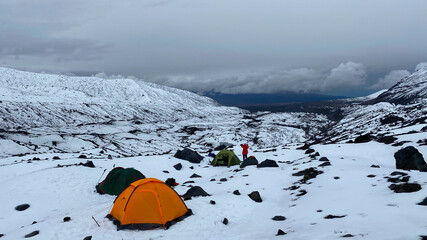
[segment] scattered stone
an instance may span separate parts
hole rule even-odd
[[[33,159],[31,160],[35,161],[39,161],[41,159],[37,157],[33,157]]]
[[[419,205],[427,206],[427,196],[424,200],[416,204]]]
[[[23,211],[29,208],[31,206],[28,204],[22,204],[17,206],[16,205],[15,210],[19,211]]]
[[[92,236],[87,236],[82,240],[91,240],[92,238]]]
[[[211,181],[211,182],[216,180],[217,179],[213,178],[209,180]]]
[[[400,184],[392,184],[388,187],[396,193],[405,193],[416,192],[420,190],[421,190],[421,188],[420,184],[414,183],[404,183]]]
[[[308,193],[307,192],[306,190],[299,190],[300,193],[295,196],[298,196],[299,197],[304,195]]]
[[[273,220],[276,221],[285,221],[286,219],[286,217],[282,216],[281,216],[277,215],[279,216],[275,216],[271,219]]]
[[[240,190],[236,190],[232,192],[234,193],[232,194],[237,195],[241,195],[239,191]]]
[[[87,156],[82,154],[83,155],[81,155],[77,158],[86,159],[87,159]]]
[[[200,163],[203,158],[202,156],[197,153],[197,152],[187,148],[184,148],[184,150],[178,150],[174,156],[175,157],[179,159],[186,160],[192,163]]]
[[[381,124],[391,124],[399,122],[403,122],[404,120],[404,119],[398,116],[393,115],[389,115],[385,117],[380,119]]]
[[[318,175],[323,173],[323,171],[320,171],[314,168],[309,168],[304,170],[303,170],[296,173],[292,174],[292,176],[304,176],[302,180],[301,178],[301,182],[304,183],[308,180],[314,178]]]
[[[329,159],[326,157],[322,157],[318,160],[320,161],[327,162],[329,162]]]
[[[37,224],[37,221],[33,221],[32,224],[32,225]]]
[[[257,168],[274,167],[279,167],[277,163],[276,162],[276,161],[268,159],[262,162],[257,165]]]
[[[369,142],[373,139],[372,135],[368,133],[368,134],[361,135],[357,137],[356,138],[354,141],[354,143],[364,143]]]
[[[173,187],[175,187],[177,184],[175,179],[173,178],[168,178],[165,182],[168,186]]]
[[[328,219],[341,218],[346,217],[346,215],[332,215],[330,214],[326,216],[325,215],[324,219]]]
[[[63,220],[64,222],[68,222],[72,219],[68,216],[66,217],[64,217]]]
[[[401,149],[394,154],[394,157],[396,161],[396,168],[399,169],[409,170],[408,169],[414,170],[427,171],[427,165],[425,161],[424,160],[423,156],[416,148],[412,146],[409,146],[402,149]]]
[[[225,225],[227,225],[229,221],[228,220],[227,218],[224,218],[222,223]]]
[[[329,162],[325,162],[321,164],[320,163],[319,167],[331,166],[331,163]]]
[[[178,169],[178,171],[182,169],[182,164],[180,163],[177,164],[173,166],[177,171]]]
[[[182,184],[185,184],[196,183],[194,182],[196,181],[187,181]]]
[[[227,178],[221,178],[220,181],[223,182],[227,181]]]
[[[315,152],[315,150],[314,149],[310,149],[310,148],[306,150],[305,153],[306,154],[310,154]]]
[[[398,171],[395,171],[390,174],[392,176],[398,175],[405,176],[409,174],[406,173]]]
[[[215,205],[217,203],[213,200],[210,200],[210,204]]]
[[[4,235],[4,234],[0,234],[0,238],[6,235]]]
[[[34,231],[24,236],[25,238],[29,238],[35,236],[39,234],[39,231],[37,230],[35,231]]]
[[[165,173],[169,173],[169,171],[165,170],[162,171]]]
[[[193,170],[195,168],[192,166],[188,167]]]
[[[377,176],[375,175],[371,174],[366,176],[369,178],[373,178]]]
[[[380,168],[380,166],[378,165],[371,165],[371,168]]]
[[[340,236],[343,238],[355,237],[353,236],[355,235],[350,234],[346,234],[344,235]]]
[[[316,156],[320,156],[320,154],[321,153],[317,152],[313,155]]]
[[[427,240],[427,235],[420,235],[421,239],[422,240]]]
[[[340,179],[340,177],[336,176],[333,178],[337,180],[338,179]]]
[[[301,187],[299,186],[293,185],[295,186],[288,187],[290,188],[286,188],[283,190],[295,190]]]
[[[258,165],[258,161],[255,157],[251,156],[252,157],[249,157],[241,163],[240,168],[243,168],[247,166],[254,165]]]
[[[60,157],[59,156],[55,156],[54,155],[53,160],[60,160]]]
[[[383,136],[385,137],[380,137],[377,139],[377,143],[378,142],[386,144],[390,144],[394,142],[396,139],[397,141],[397,138],[392,136]]]
[[[324,211],[320,209],[315,212],[322,212]]]
[[[258,191],[254,191],[251,193],[247,195],[254,201],[257,202],[262,202],[261,196],[260,195]]]
[[[95,168],[95,166],[93,162],[88,160],[86,163],[79,163],[79,165],[80,165],[91,168]]]
[[[305,144],[302,146],[295,149],[300,150],[305,150],[309,149],[310,145],[306,144]]]
[[[201,178],[201,176],[195,173],[194,174],[189,177],[191,178]]]
[[[184,199],[187,200],[191,199],[191,197],[196,197],[201,196],[205,197],[206,196],[210,196],[210,194],[209,194],[203,190],[204,189],[199,186],[194,186],[190,188],[183,196]]]
[[[284,235],[288,234],[287,233],[280,229],[279,229],[276,235],[277,236]]]
[[[400,142],[393,143],[392,146],[401,146],[405,144],[405,143],[409,143],[411,141],[398,141]]]

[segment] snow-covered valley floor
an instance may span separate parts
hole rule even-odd
[[[249,152],[260,161],[271,159],[278,163],[279,168],[260,168],[249,166],[240,171],[238,166],[229,167],[210,167],[208,156],[198,165],[172,157],[172,153],[167,155],[109,159],[102,155],[87,155],[96,167],[73,166],[57,168],[58,164],[64,165],[84,162],[88,159],[79,159],[77,154],[42,154],[0,159],[0,188],[2,192],[0,200],[0,234],[4,234],[3,239],[22,239],[27,234],[37,230],[41,233],[30,239],[82,239],[87,236],[92,236],[94,240],[101,239],[308,239],[339,239],[351,233],[352,239],[419,239],[421,235],[427,235],[426,206],[416,205],[427,196],[427,178],[423,172],[398,170],[409,174],[411,182],[418,182],[424,188],[414,193],[395,193],[387,187],[391,184],[385,177],[396,171],[393,154],[402,147],[413,145],[426,157],[427,146],[418,146],[415,142],[420,136],[405,133],[398,138],[414,141],[399,147],[377,143],[315,145],[311,147],[321,155],[314,160],[303,150],[297,150],[298,145],[289,145],[271,152]],[[95,186],[106,168],[103,178],[114,166],[133,167],[140,171],[147,177],[153,177],[162,180],[173,177],[181,185],[174,187],[178,194],[184,194],[191,185],[200,186],[212,196],[196,197],[184,202],[195,214],[165,230],[161,229],[146,231],[124,230],[117,231],[115,225],[105,217],[111,209],[115,196],[101,195],[95,192]],[[304,183],[297,182],[302,178],[291,174],[313,166],[324,173]],[[259,191],[263,201],[259,203],[253,201],[247,195],[253,191]],[[332,166],[320,167],[319,157],[328,157]],[[15,206],[26,203],[31,205],[26,211],[16,211]],[[272,221],[273,217],[278,215],[287,217],[285,221]],[[323,218],[328,214],[345,217],[330,219]],[[184,167],[179,171],[172,167],[179,162]],[[288,234],[282,236],[275,236],[280,228]],[[65,216],[72,217],[70,222],[62,222]],[[225,217],[229,220],[228,226],[221,223]],[[284,190],[293,186],[300,187],[295,190]],[[202,178],[189,178],[194,173]],[[234,190],[238,190],[242,195],[233,195]],[[52,160],[53,156],[60,156],[60,160]],[[34,157],[42,159],[27,162]],[[300,190],[306,190],[306,195],[295,196],[304,193]],[[93,221],[92,216],[96,219],[100,227]],[[196,183],[183,184],[188,180]],[[240,149],[236,147],[235,152],[240,153]],[[381,168],[371,168],[376,164]],[[227,177],[227,181],[219,180]]]

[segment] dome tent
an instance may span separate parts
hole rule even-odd
[[[125,189],[133,182],[145,178],[143,174],[137,170],[133,168],[128,168],[116,167],[110,171],[104,180],[96,186],[97,193],[103,194],[118,195]]]
[[[134,182],[119,195],[116,199],[110,214],[106,216],[117,225],[118,230],[123,229],[136,229],[147,230],[157,228],[168,228],[173,224],[192,214],[191,210],[188,209],[182,199],[174,190],[158,179],[152,178],[148,178]]]
[[[225,150],[221,150],[215,157],[211,164],[215,166],[231,166],[240,164],[240,160],[239,159],[235,154],[234,152],[230,150],[224,149]]]

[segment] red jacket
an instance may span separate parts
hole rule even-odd
[[[248,144],[241,144],[242,149],[243,147],[242,154],[243,155],[247,155],[248,153],[248,148],[249,148]]]

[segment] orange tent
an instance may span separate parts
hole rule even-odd
[[[192,214],[180,197],[175,191],[164,183],[164,182],[154,178],[148,178],[140,180],[134,182],[121,193],[116,199],[113,208],[108,216],[117,225],[118,229],[140,229],[145,230],[157,228],[164,228],[166,229],[175,222],[179,221]]]

